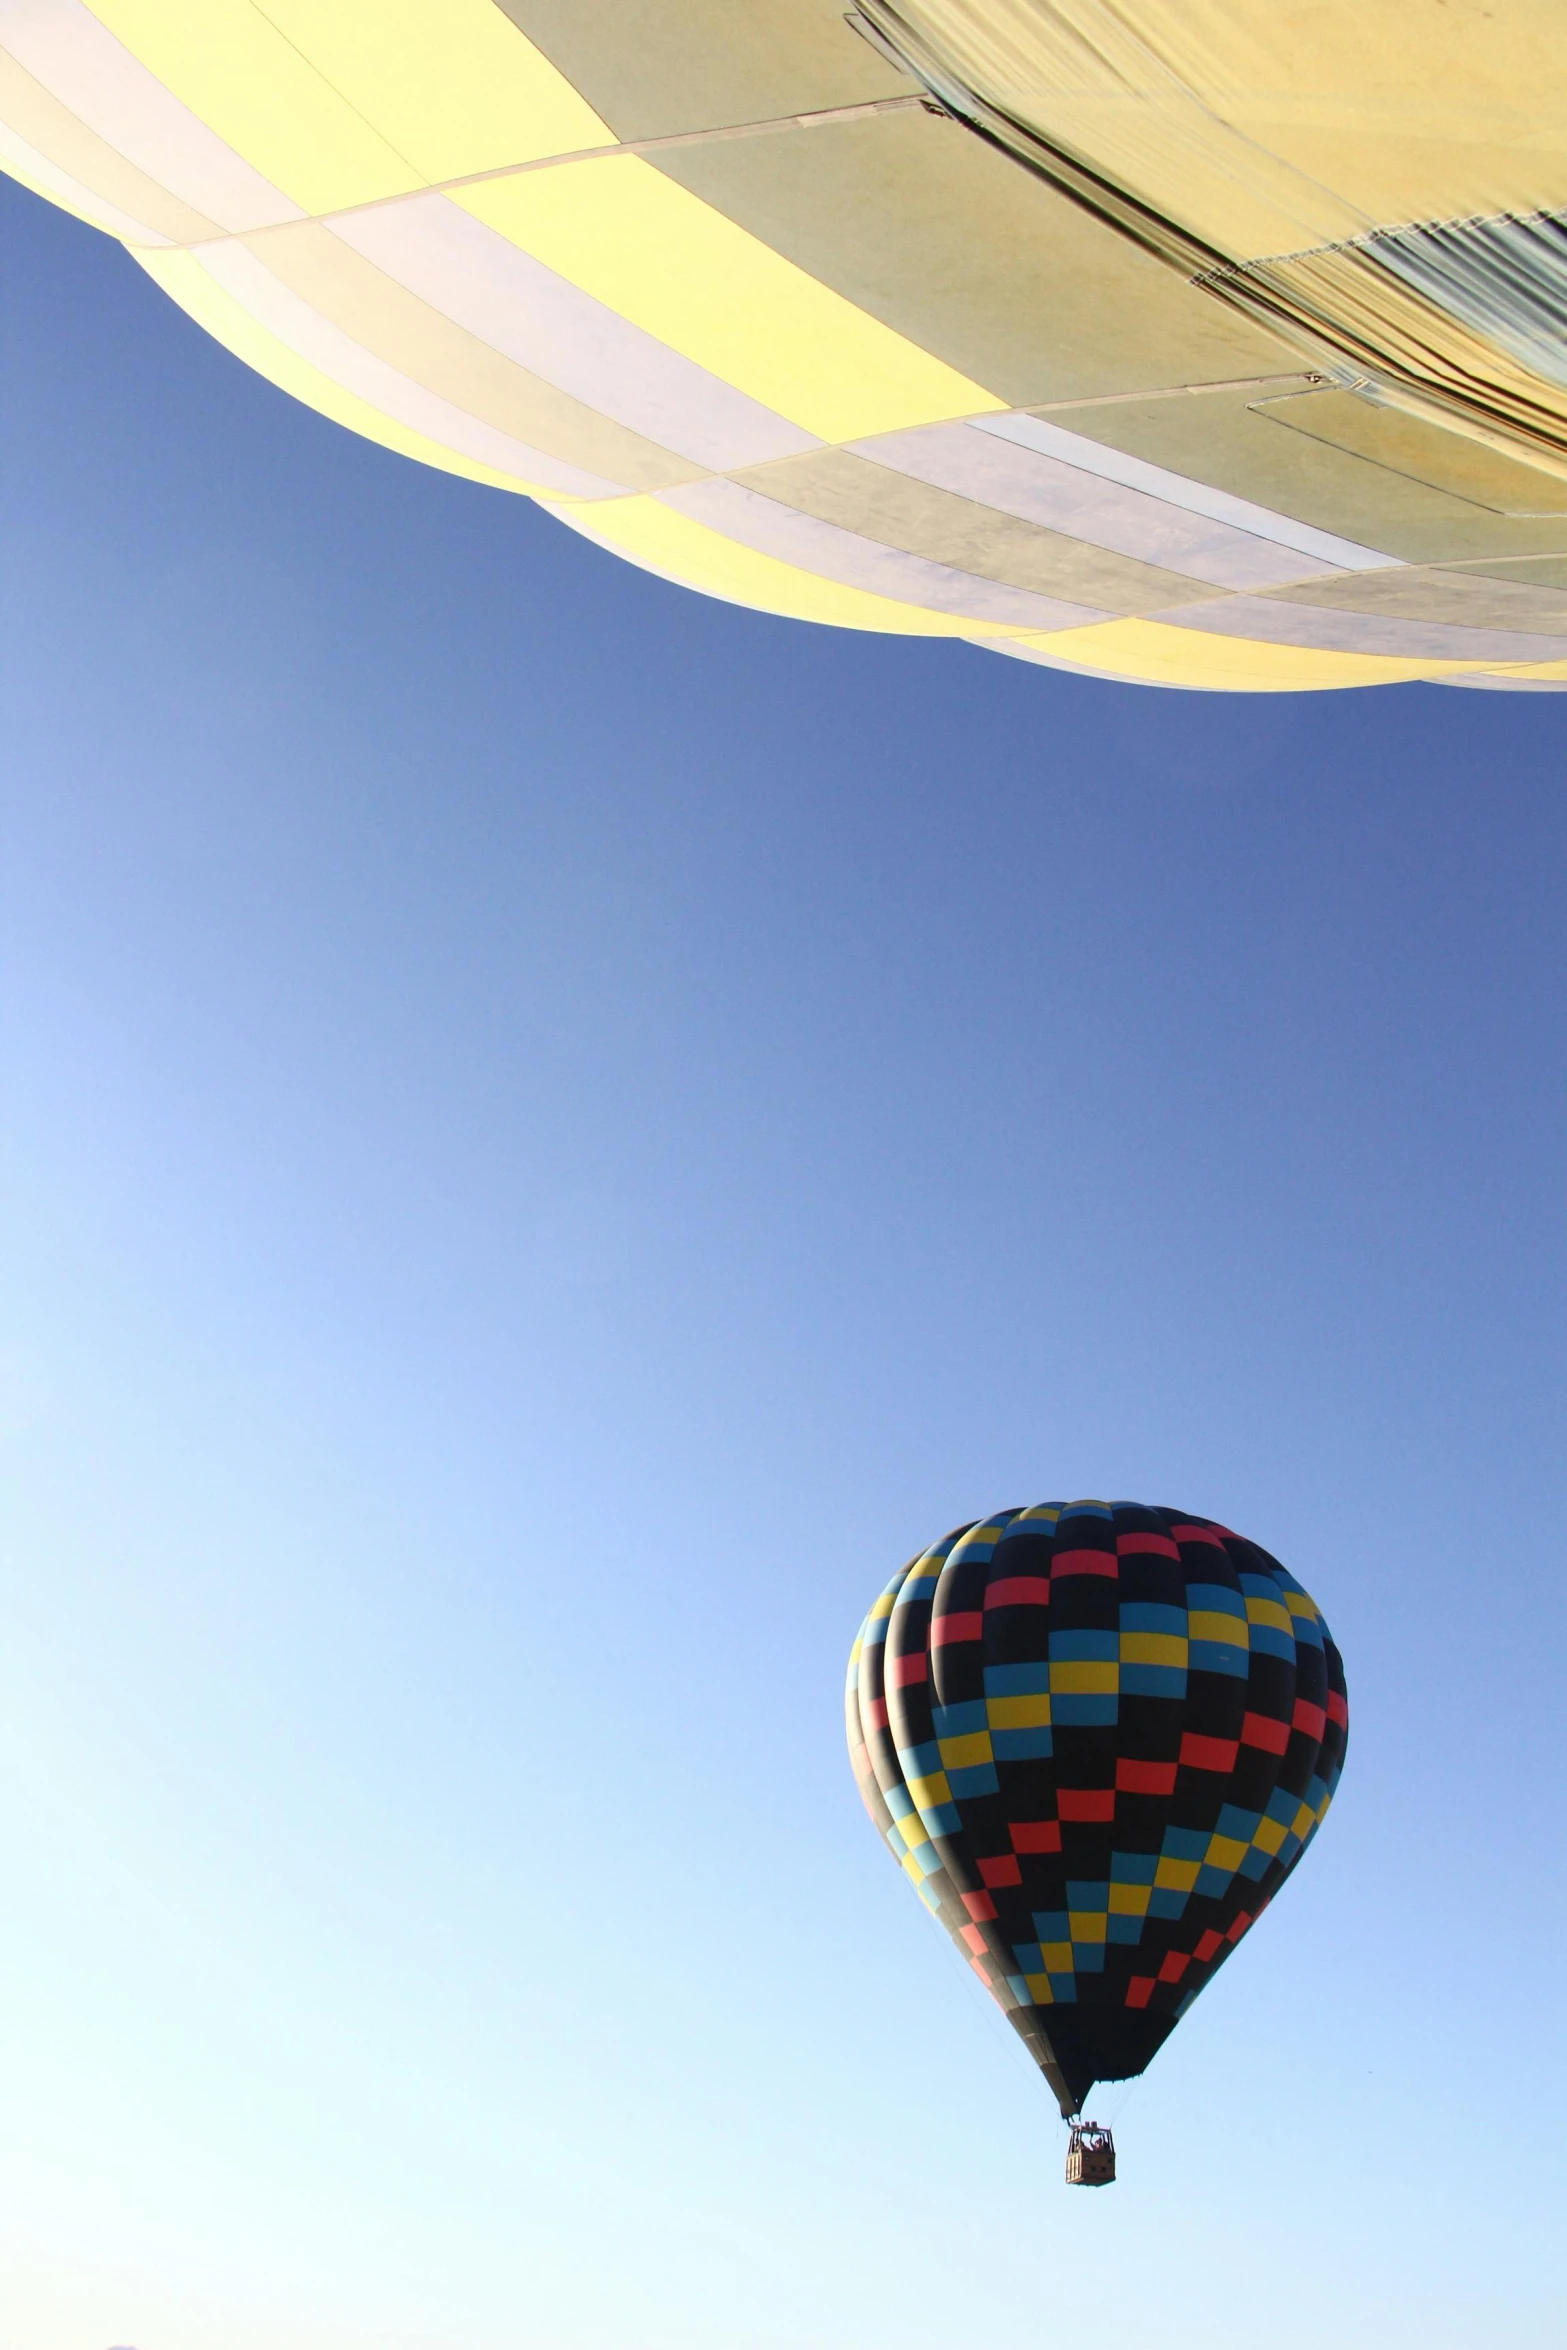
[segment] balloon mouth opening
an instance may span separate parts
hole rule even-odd
[[[1177,2021],[1173,2014],[1113,2007],[1095,2008],[1084,2006],[1075,2011],[1012,2010],[1012,2018],[1056,2096],[1062,2118],[1071,2124],[1079,2121],[1084,2103],[1096,2084],[1138,2077],[1157,2053]]]

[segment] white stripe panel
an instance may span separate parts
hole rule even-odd
[[[1098,609],[1063,602],[976,576],[895,548],[800,511],[734,482],[711,480],[659,492],[659,501],[736,541],[816,575],[894,600],[960,617],[1043,630],[1079,627],[1110,617]]]
[[[0,121],[0,166],[46,193],[66,209],[77,212],[110,235],[143,247],[166,247],[172,240],[143,222],[138,221],[78,181]]]
[[[1328,651],[1385,656],[1402,660],[1471,660],[1475,662],[1537,662],[1567,659],[1567,637],[1519,632],[1264,599],[1238,598],[1157,613],[1158,624],[1204,633]]]
[[[205,271],[241,304],[251,317],[335,382],[403,424],[463,456],[561,496],[595,498],[623,496],[627,487],[573,466],[518,441],[414,381],[361,345],[278,279],[243,245],[225,244],[200,247],[196,255]]]
[[[1284,585],[1321,572],[1322,566],[1264,539],[1172,504],[1144,490],[1127,487],[964,423],[923,427],[854,444],[857,455],[1065,535],[1217,587],[1246,591]]]
[[[156,79],[79,0],[0,0],[0,44],[39,82],[111,146],[153,180],[226,229],[238,232],[305,217],[298,206],[256,171]]]
[[[1326,567],[1357,571],[1393,567],[1399,559],[1373,550],[1070,431],[1023,411],[979,421],[979,428],[1111,482],[1149,494],[1181,508],[1297,551]]]
[[[1465,676],[1446,676],[1428,681],[1442,686],[1467,689],[1530,693],[1567,693],[1567,682],[1473,673]]]
[[[715,471],[735,470],[821,447],[821,442],[630,323],[441,195],[422,194],[330,219],[330,231],[436,309],[527,370],[665,449]]]

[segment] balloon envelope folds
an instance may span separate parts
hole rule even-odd
[[[1567,684],[1567,71],[1546,0],[1431,15],[1425,0],[1281,10],[1269,0],[1213,0],[1176,12],[1143,0],[807,0],[581,0],[0,0],[0,165],[119,240],[172,299],[251,367],[354,432],[479,483],[527,494],[597,544],[661,576],[765,612],[873,633],[956,638],[1021,661],[1147,684],[1241,691],[1308,690],[1416,679],[1543,691]]]

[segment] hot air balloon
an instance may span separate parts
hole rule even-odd
[[[948,1535],[895,1574],[867,1615],[850,1657],[845,1703],[851,1762],[869,1815],[925,1903],[1023,2040],[1074,2127],[1075,2184],[1103,2184],[1114,2176],[1113,2146],[1081,2113],[1092,2084],[1138,2076],[1290,1875],[1329,1807],[1345,1754],[1347,1710],[1342,1663],[1314,1601],[1269,1553],[1208,1519],[1166,1508],[1080,1500],[1003,1511]]]
[[[660,575],[761,610],[854,629],[960,639],[1029,663],[1172,687],[1301,691],[1411,679],[1553,691],[1567,684],[1567,59],[1553,0],[1312,0],[860,0],[366,0],[0,0],[0,164],[120,240],[160,287],[247,363],[332,418],[412,457],[533,498],[587,538]]]

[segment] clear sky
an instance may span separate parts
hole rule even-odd
[[[1562,2340],[1562,1270],[1565,699],[1432,690],[1232,701],[1108,686],[949,646],[832,634],[707,603],[612,561],[526,506],[362,445],[243,372],[106,242],[0,182],[3,325],[4,1560],[0,1625],[0,2346],[25,2350],[1055,2350],[1208,2350],[1222,2332],[1275,2349],[1541,2350]],[[910,1551],[990,1507],[1108,1492],[1212,1514],[1275,1550],[1320,1601],[1347,1658],[1353,1733],[1339,1802],[1302,1869],[1141,2083],[1096,2097],[1123,2150],[1113,2193],[1068,2194],[1054,2102],[876,1843],[842,1754],[842,1664],[864,1605]]]

